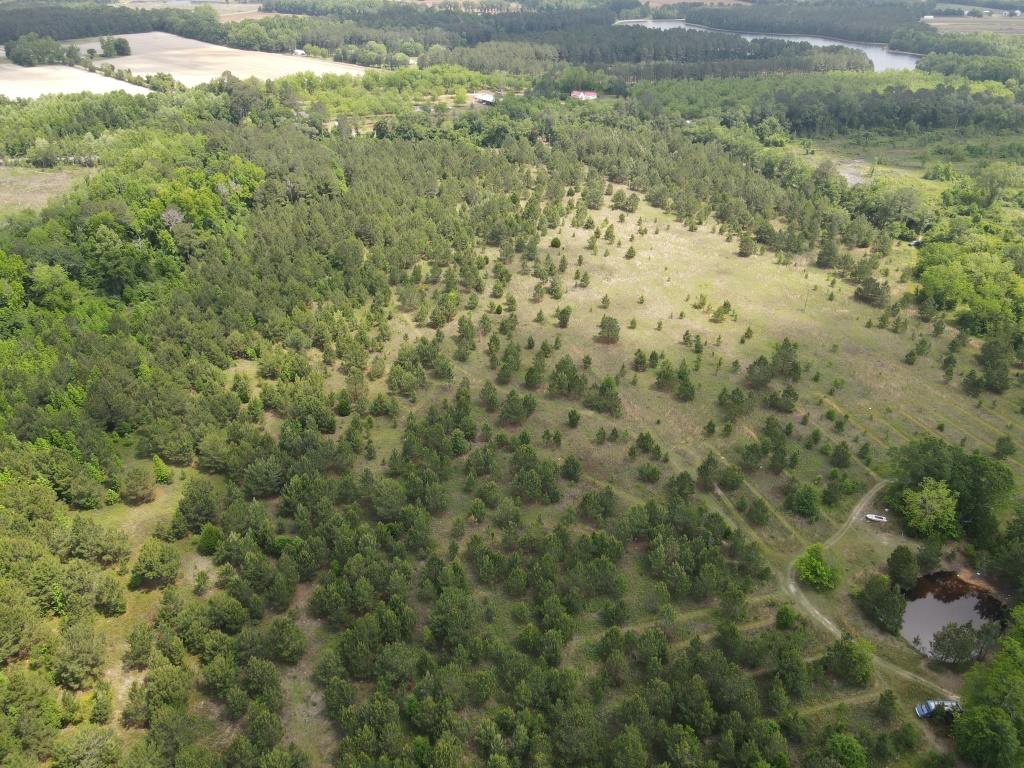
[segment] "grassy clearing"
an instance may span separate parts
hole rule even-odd
[[[158,606],[161,592],[157,590],[127,590],[127,611],[119,616],[101,619],[99,626],[106,639],[105,677],[112,687],[114,698],[114,714],[112,721],[124,735],[141,738],[141,732],[122,729],[119,720],[131,684],[142,679],[144,672],[124,670],[121,660],[127,647],[127,636],[137,623],[152,621]],[[151,502],[133,507],[120,503],[82,514],[91,516],[103,524],[119,528],[127,533],[131,550],[130,563],[141,545],[153,532],[159,523],[170,521],[181,495],[183,484],[176,471],[174,482],[169,486],[156,486],[155,497]],[[181,541],[179,547],[184,559],[196,555],[191,542]],[[128,567],[124,566],[118,574],[124,584],[128,583]],[[127,466],[143,461],[128,460]]]
[[[0,211],[9,212],[27,209],[36,210],[43,208],[51,199],[64,193],[77,181],[88,176],[91,170],[73,167],[46,170],[15,166],[0,166]]]
[[[988,33],[1012,36],[1024,35],[1024,17],[1003,16],[1001,12],[995,11],[991,16],[979,17],[956,16],[948,17],[938,16],[925,22],[940,33]]]
[[[329,635],[328,629],[305,612],[305,607],[313,587],[312,583],[299,584],[293,604],[301,628],[307,639],[307,652],[296,665],[282,668],[282,686],[286,703],[282,715],[286,743],[293,743],[304,751],[311,759],[311,768],[325,768],[330,765],[330,757],[334,749],[335,729],[325,715],[323,693],[313,680],[313,673]]]
[[[583,460],[584,474],[578,485],[567,484],[561,504],[526,508],[523,522],[549,528],[563,518],[578,532],[587,528],[570,513],[581,494],[612,481],[623,505],[643,502],[655,490],[637,478],[638,460],[629,459],[626,452],[638,433],[647,430],[668,454],[661,479],[684,469],[692,473],[709,452],[735,464],[739,445],[755,438],[768,413],[760,408],[739,420],[731,436],[706,436],[705,424],[723,421],[715,399],[722,388],[741,385],[746,365],[787,336],[798,342],[805,367],[796,414],[778,417],[793,426],[791,449],[799,449],[799,464],[792,474],[806,482],[822,482],[831,469],[826,455],[800,447],[813,429],[821,430],[822,443],[846,440],[854,451],[865,441],[871,446],[872,462],[855,461],[847,471],[861,488],[811,524],[783,510],[783,477],[764,471],[747,474],[743,488],[730,494],[703,495],[704,502],[763,545],[777,577],[750,598],[741,628],[752,633],[772,624],[776,606],[789,600],[785,576],[790,560],[810,542],[826,540],[846,522],[859,495],[886,473],[886,451],[920,433],[937,434],[986,451],[1020,419],[1005,400],[976,405],[954,385],[943,384],[937,353],[952,334],[933,340],[933,351],[911,368],[901,361],[917,335],[931,330],[914,320],[902,335],[865,326],[878,312],[852,300],[852,288],[801,261],[784,265],[763,254],[744,260],[711,223],[692,231],[643,205],[634,215],[598,210],[594,220],[614,223],[616,242],[599,241],[597,254],[584,248],[590,231],[565,225],[558,232],[562,248],[542,247],[541,258],[568,259],[563,298],[532,301],[534,278],[515,274],[507,292],[517,301],[519,325],[514,337],[523,347],[523,371],[533,359],[526,341],[560,343],[547,368],[564,353],[578,361],[589,354],[595,376],[618,376],[624,411],[620,418],[607,417],[538,392],[538,409],[525,425],[538,445],[543,431],[562,433],[561,447],[548,447],[557,458],[573,453]],[[933,669],[901,639],[884,636],[862,619],[849,594],[869,570],[876,570],[903,537],[893,528],[874,528],[857,519],[830,553],[843,570],[843,584],[835,595],[809,595],[812,605],[841,627],[872,639],[881,658],[952,689],[958,687],[956,675]],[[662,626],[674,646],[714,634],[718,618],[715,604],[661,604],[655,584],[644,572],[642,548],[629,547],[621,567],[627,580],[628,630]],[[311,674],[328,632],[311,618],[300,618],[310,646],[301,663],[284,671],[286,733],[311,755],[329,755],[335,737]],[[635,349],[664,351],[674,363],[685,357],[693,369],[697,358],[681,341],[686,331],[701,335],[708,345],[693,379],[699,391],[693,403],[682,403],[654,388],[654,372],[634,374],[630,366]],[[930,689],[879,670],[869,692],[819,683],[802,705],[812,714],[867,706],[885,686],[894,688],[907,703],[926,696]],[[489,527],[468,522],[460,538],[452,531],[455,521],[466,518],[469,502],[458,476],[448,484],[449,510],[431,523],[439,552],[461,547],[475,533],[494,536]],[[563,663],[586,669],[594,665],[592,648],[605,630],[594,613],[581,615],[574,638],[563,651]],[[493,631],[514,636],[524,618],[516,603],[499,591],[477,585]],[[485,361],[486,338],[478,338],[477,351],[466,363],[456,363],[455,382],[468,377],[475,394],[494,374]],[[390,361],[403,343],[435,332],[415,324],[409,314],[396,313],[383,355]],[[378,419],[373,432],[378,458],[358,465],[378,468],[401,442],[401,425]],[[769,502],[768,524],[755,528],[738,512],[737,501],[758,496]],[[623,327],[619,344],[595,344],[596,327],[603,313],[616,317]],[[433,384],[411,405],[414,414],[455,393],[456,384]],[[893,280],[911,262],[913,250],[901,245],[883,265]],[[809,658],[819,657],[832,637],[810,622]],[[714,323],[710,311],[728,299],[737,317]],[[574,307],[568,329],[558,329],[553,322],[557,306]],[[578,260],[591,279],[588,287],[570,286]],[[599,427],[620,432],[620,440],[598,444],[594,436]],[[334,370],[324,370],[329,391],[344,387],[344,378]],[[565,419],[573,406],[584,415],[578,428],[570,430]],[[255,364],[242,361],[227,373],[242,372],[255,379]],[[384,378],[367,382],[370,397],[387,390]],[[630,244],[636,249],[636,259],[623,258]],[[279,428],[279,419],[268,417],[268,429]],[[208,567],[206,563],[187,561],[186,568]],[[914,172],[909,159],[903,173],[910,179]],[[417,605],[419,620],[425,619],[425,606]],[[295,608],[305,604],[305,586]],[[694,308],[703,294],[706,307]],[[1024,465],[1010,464],[1020,476]],[[127,514],[112,507],[107,515]],[[749,325],[753,337],[741,339]],[[539,309],[545,321],[533,321]]]
[[[738,444],[754,437],[768,413],[760,409],[740,420],[731,437],[705,436],[704,425],[722,419],[715,401],[720,388],[740,385],[746,365],[787,336],[799,342],[801,358],[810,365],[798,388],[801,398],[796,415],[781,418],[794,424],[794,439],[801,441],[816,427],[827,441],[847,440],[853,449],[867,441],[875,458],[870,465],[855,461],[848,471],[864,491],[885,474],[885,452],[920,433],[940,434],[986,450],[1019,420],[1004,401],[978,408],[954,386],[943,384],[935,351],[912,367],[901,362],[915,335],[931,330],[913,320],[903,335],[865,327],[876,311],[852,300],[852,289],[802,261],[784,266],[763,255],[742,261],[735,254],[736,246],[706,225],[691,233],[659,211],[643,207],[620,223],[617,212],[601,210],[593,218],[612,221],[620,241],[593,254],[584,248],[589,232],[564,225],[558,233],[562,249],[546,249],[556,261],[564,252],[570,266],[564,283],[568,284],[580,256],[591,285],[570,288],[561,300],[531,301],[534,279],[515,275],[509,290],[518,303],[518,343],[561,340],[552,361],[567,353],[577,361],[589,354],[596,376],[619,374],[624,413],[618,420],[585,410],[578,429],[567,427],[566,412],[579,404],[539,396],[539,408],[526,424],[531,434],[561,430],[560,457],[572,453],[582,457],[585,475],[578,489],[570,489],[561,506],[571,505],[581,492],[612,480],[624,503],[637,503],[652,492],[636,478],[636,465],[625,454],[638,432],[648,430],[670,455],[663,476],[685,469],[693,473],[708,451],[734,462]],[[760,540],[779,574],[807,543],[825,539],[845,521],[858,494],[847,498],[812,525],[783,511],[783,477],[757,471],[735,494],[703,497],[733,524]],[[833,553],[843,569],[844,583],[838,594],[811,598],[816,607],[840,625],[872,639],[883,658],[949,687],[958,687],[956,676],[928,668],[921,657],[898,638],[884,637],[862,619],[848,594],[868,571],[877,568],[902,537],[890,531],[872,529],[858,519]],[[686,330],[709,341],[700,370],[693,375],[699,394],[693,403],[681,403],[654,388],[652,371],[634,376],[629,366],[634,349],[666,351],[674,362],[684,357],[693,365],[695,355],[681,343]],[[641,598],[650,583],[639,566],[642,552],[629,552],[624,569],[630,582],[630,628],[667,621],[685,636],[713,633],[716,616],[707,606],[673,606],[659,611]],[[771,504],[772,517],[765,527],[751,528],[734,505],[739,496],[761,496]],[[797,478],[820,483],[831,467],[818,450],[801,450]],[[582,664],[602,628],[594,621],[581,626],[565,657]],[[466,364],[457,364],[456,380],[467,376],[476,390],[494,375],[479,350]],[[602,314],[614,315],[623,326],[619,344],[595,344],[593,337]],[[767,618],[766,610],[787,598],[770,584],[751,611],[751,628]],[[894,277],[911,262],[912,250],[903,245],[882,265]],[[397,338],[433,334],[404,315],[396,318]],[[738,318],[715,324],[709,311],[728,299]],[[567,304],[574,308],[568,329],[560,330],[553,325],[554,309]],[[596,444],[597,427],[616,428],[625,436],[617,443]],[[549,525],[562,514],[546,508],[525,515]],[[912,699],[927,691],[894,678]],[[456,491],[452,498],[453,515],[459,515],[467,501]],[[694,310],[695,299],[705,294],[709,310]],[[835,429],[836,414],[849,417],[841,433]],[[622,257],[629,244],[637,250],[635,260]],[[821,650],[829,639],[823,630],[815,645]],[[448,395],[455,388],[441,385],[431,391]],[[749,325],[754,336],[744,343],[740,339]],[[544,311],[545,323],[532,322],[538,310]],[[740,373],[731,372],[733,360],[740,360]],[[436,530],[443,535],[449,526],[439,523]],[[533,354],[524,350],[524,369]]]

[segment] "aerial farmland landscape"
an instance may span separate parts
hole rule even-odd
[[[319,75],[328,74],[360,76],[365,72],[365,68],[357,65],[323,60],[290,54],[240,50],[193,40],[161,32],[149,32],[122,36],[130,44],[132,54],[116,58],[116,65],[140,76],[168,73],[187,88],[214,80],[226,71],[240,78],[276,79],[293,74],[308,72]],[[100,47],[97,38],[70,41],[83,50]]]
[[[0,94],[8,99],[31,98],[49,94],[85,92],[96,93],[109,93],[113,91],[121,91],[134,94],[145,93],[149,90],[141,86],[116,81],[96,73],[60,65],[35,67],[30,70],[13,64],[5,60],[0,60]]]
[[[98,768],[1024,768],[1024,36],[1024,3],[998,0],[979,6],[916,0],[518,0],[266,0],[259,2],[0,0],[0,766]]]

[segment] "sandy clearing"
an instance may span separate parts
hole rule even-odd
[[[148,94],[148,89],[81,69],[60,65],[55,65],[32,67],[20,67],[0,57],[0,95],[11,99],[24,98],[36,98],[40,96],[52,94],[88,92],[93,93],[107,93],[117,91],[124,91],[131,94]]]
[[[360,76],[366,71],[365,67],[308,57],[234,49],[185,38],[161,32],[122,35],[129,41],[133,53],[128,56],[105,60],[119,69],[130,69],[134,74],[143,76],[160,73],[168,73],[188,88],[214,80],[228,71],[240,78],[274,79],[303,72]],[[90,48],[99,48],[98,38],[72,41],[84,51]]]

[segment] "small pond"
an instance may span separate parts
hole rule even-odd
[[[933,635],[947,624],[954,622],[960,624],[971,622],[977,629],[990,622],[1001,622],[1005,620],[1005,607],[993,594],[960,578],[955,572],[941,571],[920,577],[915,586],[907,595],[907,604],[901,636],[923,653],[928,651]]]

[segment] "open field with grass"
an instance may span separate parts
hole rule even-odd
[[[16,65],[0,56],[0,96],[12,99],[24,98],[29,99],[52,94],[89,92],[94,93],[108,93],[116,91],[123,91],[133,94],[142,94],[150,92],[147,88],[124,82],[82,69],[60,65],[52,65],[32,67],[23,67]]]
[[[40,209],[53,197],[63,194],[77,181],[89,175],[90,171],[86,169],[70,167],[46,170],[19,166],[0,166],[0,209],[7,212],[24,209]]]
[[[592,530],[572,509],[585,492],[613,484],[621,510],[659,494],[637,472],[644,460],[627,454],[637,435],[646,430],[666,453],[661,479],[695,468],[712,453],[725,465],[738,465],[740,446],[756,438],[767,416],[775,416],[791,430],[789,447],[799,457],[789,474],[803,482],[823,485],[832,467],[821,447],[843,441],[855,452],[869,445],[867,461],[855,457],[847,471],[857,488],[811,523],[783,509],[785,476],[764,470],[745,473],[741,487],[733,491],[700,494],[708,508],[719,512],[732,528],[761,543],[772,573],[745,601],[739,631],[752,636],[773,626],[776,611],[784,603],[796,603],[804,617],[804,661],[818,660],[837,634],[847,631],[870,640],[875,648],[875,674],[867,689],[847,687],[818,676],[798,706],[816,729],[839,721],[877,728],[876,701],[886,688],[900,695],[900,718],[913,723],[924,745],[948,750],[948,740],[933,729],[912,718],[910,708],[918,700],[959,691],[960,676],[929,662],[899,638],[883,634],[863,617],[850,595],[869,574],[877,572],[895,546],[908,542],[895,523],[874,525],[862,517],[868,511],[882,511],[887,451],[920,434],[934,434],[989,453],[1000,434],[1019,437],[1020,415],[1008,397],[979,403],[965,396],[955,381],[945,384],[937,362],[952,330],[931,337],[932,328],[913,318],[901,334],[868,326],[878,311],[853,300],[851,286],[810,265],[808,257],[782,264],[764,253],[743,260],[712,220],[692,230],[643,203],[635,213],[620,213],[607,206],[591,213],[600,231],[614,227],[614,236],[587,248],[591,230],[564,224],[540,246],[540,259],[566,262],[562,296],[534,299],[535,278],[520,270],[486,313],[498,321],[497,306],[511,296],[515,301],[519,323],[512,339],[523,347],[523,365],[499,396],[523,387],[522,374],[543,341],[558,346],[548,361],[548,371],[564,353],[578,362],[589,356],[591,377],[618,379],[624,413],[618,418],[587,411],[577,402],[546,395],[546,383],[536,393],[538,408],[522,427],[553,458],[579,456],[583,469],[579,482],[562,484],[563,498],[557,504],[525,507],[522,522],[549,531],[564,522],[574,534]],[[627,584],[623,630],[662,629],[671,649],[715,637],[720,616],[716,597],[707,602],[668,599],[662,585],[649,576],[644,546],[628,546],[619,566]],[[323,694],[313,681],[314,667],[331,633],[304,612],[309,587],[301,587],[293,605],[309,649],[299,664],[283,670],[286,738],[321,759],[333,750],[336,735],[325,717]],[[803,374],[797,386],[800,398],[794,414],[772,414],[757,406],[725,434],[716,395],[724,388],[742,387],[746,366],[787,337],[798,342]],[[476,351],[465,362],[456,362],[453,384],[435,382],[404,406],[399,420],[378,416],[373,425],[374,458],[359,458],[354,471],[382,471],[392,451],[401,448],[405,406],[420,415],[469,379],[475,398],[485,381],[494,381],[484,350],[488,338],[478,334]],[[497,530],[468,516],[471,500],[460,473],[445,483],[446,512],[430,520],[439,551],[463,552],[470,536],[494,539]],[[674,365],[682,358],[690,365],[698,396],[691,403],[654,387],[654,371],[633,372],[634,350],[662,352]],[[815,594],[791,576],[793,560],[809,543],[825,542],[828,558],[841,568],[842,583],[834,593]],[[529,614],[500,588],[472,580],[477,599],[488,611],[490,628],[510,637],[520,632]],[[579,614],[572,640],[562,651],[562,665],[588,671],[596,667],[595,648],[607,628],[591,610]],[[98,513],[109,522],[125,524],[135,547],[158,518],[167,519],[176,483],[151,504],[131,510],[118,505]],[[436,332],[393,307],[390,337],[379,354],[383,365],[370,367],[386,371],[403,344]],[[872,174],[910,179],[920,170],[907,147],[888,158],[874,158]],[[901,244],[879,267],[898,295],[910,288],[898,277],[912,263],[913,249]],[[189,587],[197,571],[212,565],[194,555],[187,555],[193,543],[181,542],[184,564],[179,583]],[[606,314],[619,319],[622,335],[616,344],[595,340],[599,319]],[[319,351],[309,351],[329,391],[347,386],[336,366],[325,366]],[[817,154],[837,162],[861,162],[861,156],[837,144],[816,146]],[[743,500],[764,499],[769,505],[768,521],[755,524],[740,511]],[[907,349],[922,335],[929,335],[933,349],[912,367],[902,361]],[[225,385],[238,372],[255,380],[255,392],[261,391],[255,363],[240,360],[224,376]],[[133,596],[129,616],[151,613],[145,592]],[[367,381],[370,398],[387,392],[385,376]],[[572,306],[572,316],[563,330],[554,322],[557,307]],[[111,621],[112,649],[122,645],[125,628]],[[418,623],[424,622],[431,603],[414,600]],[[706,347],[701,355],[682,339],[700,335]],[[576,428],[568,427],[569,408],[579,408],[583,417]],[[477,407],[477,421],[499,427],[496,418]],[[281,417],[267,413],[265,427],[278,434]],[[1019,481],[1024,465],[1012,457],[1008,463]],[[597,430],[618,431],[617,439],[597,440]],[[961,353],[960,368],[966,369],[977,349]],[[199,704],[202,714],[218,718],[216,707]],[[715,317],[714,310],[728,300],[732,311]],[[766,670],[750,672],[767,686]],[[913,756],[894,764],[913,766]],[[559,434],[559,442],[540,436]]]
[[[189,39],[161,32],[150,32],[124,35],[131,45],[131,55],[108,60],[119,69],[128,69],[140,76],[167,73],[186,86],[191,87],[213,80],[228,71],[240,78],[272,79],[304,72],[360,76],[366,71],[365,67],[313,58],[255,51],[245,51]],[[100,47],[97,38],[72,41],[84,51]]]
[[[941,33],[989,33],[1015,36],[1024,35],[1024,17],[1017,17],[1005,16],[998,12],[994,12],[989,16],[980,17],[968,16],[937,16],[925,22]]]
[[[880,499],[859,509],[854,503],[885,474],[886,451],[921,433],[939,434],[989,452],[997,436],[1019,429],[1019,416],[1005,403],[976,405],[954,385],[944,385],[937,361],[926,356],[912,368],[901,361],[913,338],[931,329],[914,321],[902,335],[865,326],[877,312],[852,300],[852,289],[803,262],[782,265],[763,254],[744,261],[735,255],[736,246],[706,224],[693,232],[643,204],[635,215],[603,210],[593,213],[598,224],[612,222],[618,238],[612,245],[600,240],[596,254],[584,248],[589,232],[566,225],[557,233],[563,246],[546,250],[556,260],[564,253],[570,266],[564,281],[571,284],[574,269],[590,273],[589,287],[571,286],[560,300],[532,301],[533,277],[517,274],[510,285],[520,322],[515,338],[521,344],[559,343],[548,367],[564,353],[578,361],[589,354],[595,376],[618,376],[624,414],[616,419],[585,410],[576,430],[566,426],[566,412],[579,404],[538,394],[539,406],[524,427],[532,434],[561,432],[557,457],[575,454],[583,460],[584,476],[555,507],[528,508],[524,518],[550,528],[585,491],[611,481],[625,506],[649,498],[653,489],[636,478],[640,460],[629,459],[626,450],[640,431],[648,431],[669,454],[664,476],[685,470],[691,473],[709,452],[736,464],[738,446],[754,437],[768,413],[759,409],[739,420],[731,436],[707,436],[705,424],[722,418],[715,401],[721,387],[741,386],[745,365],[786,337],[798,340],[805,370],[796,414],[778,417],[792,425],[795,448],[816,428],[827,442],[847,441],[855,451],[863,443],[870,445],[871,465],[856,460],[848,471],[861,489],[811,524],[783,510],[783,478],[765,471],[748,474],[739,491],[702,496],[732,524],[763,545],[776,577],[750,599],[745,630],[753,631],[769,620],[773,607],[796,596],[788,581],[789,563],[808,543],[830,540],[830,555],[841,567],[844,582],[833,595],[804,594],[822,624],[812,622],[821,651],[838,629],[870,638],[878,654],[878,686],[901,690],[906,702],[959,688],[959,676],[933,666],[900,639],[884,635],[861,616],[850,595],[867,574],[876,572],[895,546],[906,541],[892,524],[880,528],[863,520],[862,512],[882,509]],[[628,574],[629,628],[640,629],[654,621],[681,644],[694,635],[710,637],[715,628],[715,613],[703,605],[657,605],[653,581],[643,572],[641,552],[630,552],[623,567]],[[685,357],[693,369],[697,358],[681,341],[686,331],[701,335],[708,345],[693,377],[699,391],[693,403],[682,403],[653,387],[654,372],[635,374],[629,366],[635,349],[664,351],[673,362]],[[592,617],[566,650],[566,656],[583,665],[604,629]],[[801,450],[795,477],[820,484],[831,468],[818,450]],[[453,481],[451,513],[433,527],[442,547],[458,541],[450,535],[451,520],[463,519],[469,501]],[[467,376],[475,390],[494,375],[480,351],[456,367],[455,382]],[[772,515],[764,526],[752,526],[736,508],[741,497],[767,499]],[[623,329],[618,344],[594,343],[598,321],[604,313],[618,318]],[[388,358],[404,340],[434,333],[399,315]],[[848,694],[854,704],[869,694],[823,691],[806,706],[839,707]],[[909,262],[912,250],[903,245],[882,265],[894,279]],[[482,587],[500,622],[515,623],[500,607],[508,600]],[[399,441],[399,431],[377,430],[382,457]],[[440,384],[413,407],[418,411],[455,389]],[[553,324],[556,307],[573,306],[572,320],[564,331]],[[716,324],[711,310],[728,300],[738,316]],[[598,428],[619,430],[620,440],[598,443],[594,436]],[[383,381],[371,382],[371,393],[386,391]],[[627,261],[622,254],[632,244],[637,257]],[[469,522],[465,535],[486,530]],[[524,369],[533,355],[524,349]],[[748,325],[754,336],[741,341]],[[1020,478],[1022,465],[1010,462]],[[693,307],[703,295],[705,308]],[[544,322],[532,320],[540,309]]]
[[[851,291],[805,263],[782,265],[764,256],[740,260],[732,244],[709,224],[692,231],[643,204],[635,214],[620,215],[607,208],[593,213],[596,222],[612,221],[618,238],[612,244],[600,240],[596,254],[584,247],[590,230],[562,225],[560,248],[543,247],[541,257],[568,258],[565,296],[533,301],[533,277],[515,274],[506,294],[515,297],[520,322],[513,339],[524,347],[524,369],[531,359],[530,344],[558,343],[550,364],[564,353],[578,360],[589,354],[594,375],[618,377],[624,414],[614,419],[537,391],[538,408],[523,427],[540,447],[540,433],[561,433],[561,445],[543,445],[558,458],[575,453],[584,463],[579,483],[565,483],[559,504],[524,508],[523,523],[551,530],[562,521],[578,534],[591,529],[571,511],[583,493],[613,483],[621,508],[648,500],[658,492],[636,476],[640,460],[628,458],[627,449],[639,432],[648,430],[668,454],[662,478],[685,469],[692,474],[708,452],[735,464],[738,446],[756,434],[768,413],[759,409],[740,419],[730,436],[706,436],[705,424],[722,418],[714,401],[721,387],[740,385],[745,365],[786,336],[799,340],[806,371],[798,387],[801,399],[795,414],[778,418],[793,425],[793,445],[800,457],[794,476],[813,483],[829,473],[828,460],[817,450],[801,450],[798,445],[817,427],[828,441],[869,442],[874,459],[868,465],[856,459],[848,471],[860,488],[811,524],[783,510],[783,477],[766,472],[749,473],[738,491],[701,495],[702,501],[763,547],[773,575],[747,598],[739,630],[752,636],[771,627],[779,605],[795,601],[804,615],[805,661],[818,660],[841,629],[870,639],[876,649],[875,675],[868,688],[851,688],[817,677],[798,706],[816,729],[838,721],[878,728],[876,703],[883,690],[892,689],[900,696],[900,720],[912,723],[926,746],[948,748],[943,738],[910,716],[914,702],[959,688],[958,676],[930,665],[900,639],[883,635],[862,617],[849,595],[867,573],[876,571],[894,547],[905,540],[893,524],[877,528],[861,516],[882,506],[869,489],[881,490],[886,448],[898,445],[919,429],[909,419],[923,398],[913,396],[911,368],[900,363],[907,341],[903,336],[864,327],[872,312],[851,300]],[[646,571],[644,548],[629,546],[620,567],[627,581],[625,630],[662,629],[671,649],[684,648],[694,637],[712,641],[719,623],[718,602],[669,601]],[[311,678],[329,632],[303,612],[309,588],[302,587],[294,605],[310,649],[299,664],[283,671],[287,738],[319,757],[331,752],[335,736],[324,716],[322,693]],[[470,501],[458,472],[445,486],[449,501],[445,514],[432,518],[431,530],[441,551],[460,552],[473,534],[493,538],[495,529],[467,517]],[[695,370],[696,400],[684,404],[653,387],[653,371],[634,374],[629,364],[635,349],[664,351],[673,362],[685,357]],[[835,593],[820,596],[790,582],[790,562],[808,543],[826,541],[830,558],[840,566],[844,581]],[[468,377],[475,395],[495,373],[488,367],[481,335],[475,353],[456,367],[454,384],[433,383],[410,406],[417,415],[453,393],[457,382]],[[527,613],[501,589],[472,579],[493,631],[512,636],[521,631]],[[595,671],[595,648],[607,628],[588,610],[578,617],[573,638],[562,652],[563,666]],[[374,422],[375,459],[360,459],[355,470],[380,470],[402,440],[401,423],[381,417]],[[411,315],[395,310],[382,358],[390,363],[403,343],[435,332],[414,322]],[[770,503],[767,523],[753,526],[736,507],[740,499],[758,496]],[[927,408],[970,407],[958,390],[938,383]],[[623,324],[618,344],[595,343],[597,321],[607,313]],[[312,351],[309,360],[322,371],[328,390],[345,387],[345,378]],[[728,299],[738,316],[714,323],[709,311]],[[708,343],[700,359],[681,341],[686,330]],[[258,379],[253,362],[240,361],[224,376],[227,384],[236,372]],[[559,330],[553,320],[557,306],[573,306],[569,327]],[[590,285],[568,285],[576,266],[590,275]],[[568,428],[565,415],[574,406],[583,412],[578,428]],[[620,438],[597,443],[597,428],[618,429]],[[369,397],[387,391],[384,377],[369,381]],[[904,248],[887,265],[896,273],[910,256]],[[835,430],[836,414],[852,414],[842,432]],[[430,604],[415,602],[418,621],[424,621]],[[494,417],[480,410],[477,419],[495,426]],[[268,414],[267,426],[273,431],[281,419]],[[751,672],[767,687],[767,670]],[[623,258],[629,244],[637,249],[635,259]],[[884,399],[894,404],[889,410],[871,405]],[[522,384],[518,376],[499,395]],[[913,766],[912,755],[894,765]],[[741,342],[748,325],[754,335]]]
[[[119,4],[128,8],[150,10],[169,8],[189,10],[199,7],[208,7],[215,10],[221,22],[251,20],[273,16],[281,14],[261,11],[259,3],[211,2],[192,2],[192,0],[128,0]]]

